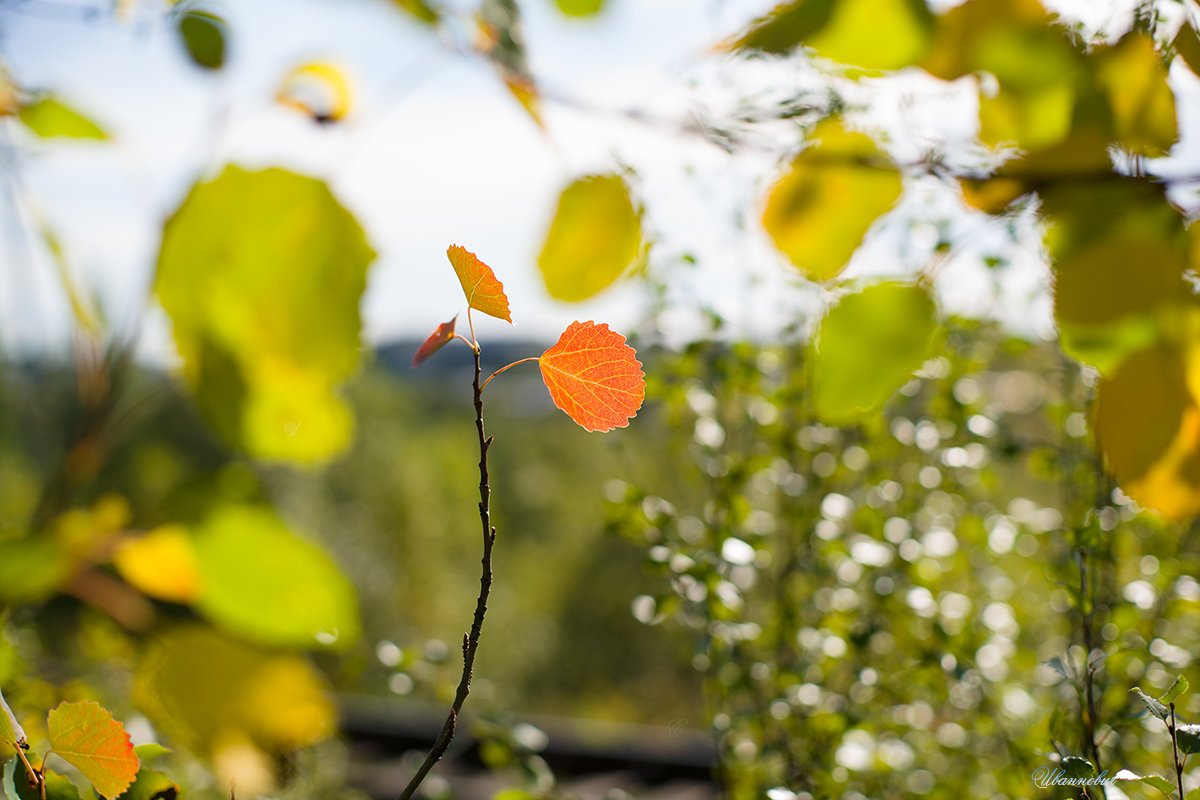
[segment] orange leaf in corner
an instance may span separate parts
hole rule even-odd
[[[445,323],[440,324],[437,328],[425,341],[419,348],[414,357],[412,364],[414,368],[423,363],[438,350],[453,338],[457,316]]]
[[[555,404],[587,431],[607,431],[617,427],[625,427],[641,407],[645,394],[644,372],[633,348],[627,345],[623,336],[609,329],[606,324],[576,321],[570,324],[556,344],[544,352],[538,359],[543,378]]]
[[[458,277],[470,307],[502,320],[512,322],[508,304],[508,299],[504,292],[502,283],[496,278],[491,268],[478,259],[474,254],[457,245],[453,245],[448,248],[447,254]]]
[[[64,702],[48,713],[47,728],[51,749],[64,760],[78,769],[102,796],[112,798],[119,796],[133,781],[138,771],[139,761],[129,737],[122,724],[114,719],[111,713],[95,702]]]

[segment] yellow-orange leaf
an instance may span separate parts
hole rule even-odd
[[[150,596],[178,603],[191,603],[199,596],[200,578],[194,546],[186,530],[177,525],[164,525],[141,536],[127,540],[118,547],[113,557],[113,563],[117,570],[128,583]]]
[[[431,333],[415,354],[412,364],[414,368],[423,363],[438,350],[452,339],[455,331],[456,316],[446,323],[440,324],[435,331]]]
[[[539,364],[544,381],[557,407],[588,431],[607,431],[617,427],[625,427],[641,407],[645,393],[644,375],[634,349],[627,344],[624,337],[608,328],[606,324],[576,321],[570,324],[557,343],[540,355]]]
[[[48,713],[47,732],[53,752],[79,770],[82,775],[90,781],[100,795],[111,798],[117,797],[133,782],[139,767],[139,761],[129,737],[122,724],[114,719],[110,713],[94,701],[72,703],[64,702]]]
[[[507,298],[502,284],[495,276],[491,268],[478,259],[476,255],[457,245],[453,245],[448,248],[447,255],[459,279],[470,307],[502,320],[512,322]]]

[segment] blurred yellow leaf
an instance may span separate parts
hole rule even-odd
[[[922,287],[893,282],[880,282],[841,298],[826,314],[820,325],[811,364],[813,410],[820,421],[835,425],[850,424],[880,410],[896,390],[909,380],[913,371],[933,355],[939,328],[934,301]]]
[[[1113,376],[1102,379],[1098,387],[1094,411],[1094,423],[1098,443],[1108,464],[1125,492],[1144,507],[1154,509],[1176,520],[1186,520],[1200,514],[1200,409],[1194,389],[1199,382],[1195,339],[1185,347],[1161,345],[1143,350],[1125,360]]]
[[[612,174],[587,176],[574,181],[562,193],[538,261],[549,295],[559,300],[574,302],[589,299],[608,287],[637,262],[642,251],[640,212],[636,207],[625,182],[621,177]]]
[[[807,45],[823,58],[868,70],[891,70],[910,65],[921,57],[929,41],[934,19],[923,0],[794,0],[776,6],[767,16],[753,23],[748,30],[729,45],[732,50],[751,50],[779,54],[787,53],[799,45]]]
[[[250,506],[228,506],[217,509],[196,531],[195,549],[200,578],[200,594],[195,603],[198,610],[225,631],[267,645],[343,649],[353,644],[361,632],[355,590],[333,560],[321,549],[297,537],[270,509]]]
[[[763,225],[777,246],[810,280],[823,281],[836,277],[842,270],[877,217],[889,210],[899,198],[902,186],[899,174],[877,150],[868,136],[847,131],[837,120],[826,120],[819,125],[812,137],[818,142],[795,158],[788,173],[772,187],[763,216]]]
[[[194,548],[186,529],[177,525],[164,525],[138,537],[129,539],[122,543],[114,554],[113,563],[120,575],[131,585],[150,596],[177,603],[192,603],[200,592],[200,579]]]
[[[334,733],[336,714],[321,677],[306,660],[293,655],[267,652],[222,636],[207,627],[197,625],[172,629],[151,644],[136,672],[134,702],[163,730],[177,742],[202,756],[215,757],[235,740],[263,753],[279,753],[318,742]]]
[[[323,61],[315,61],[302,64],[292,69],[283,79],[275,97],[282,104],[306,113],[319,123],[342,121],[350,112],[352,103],[351,84],[343,69],[334,63]]]
[[[68,138],[98,140],[108,139],[107,133],[93,121],[65,104],[56,97],[48,95],[21,107],[18,112],[19,119],[31,131],[41,138]]]
[[[1097,50],[1092,54],[1097,63],[1098,80],[1107,91],[1114,119],[1115,131],[1120,146],[1134,154],[1153,157],[1165,154],[1179,138],[1174,95],[1167,81],[1167,69],[1148,35],[1138,32],[1130,32],[1115,45]]]
[[[428,25],[434,25],[438,23],[441,17],[439,10],[424,0],[393,0],[394,3],[417,20]]]
[[[336,388],[354,370],[359,358],[359,303],[366,284],[366,270],[375,256],[355,219],[320,181],[278,169],[252,172],[229,166],[217,179],[196,185],[164,229],[155,285],[157,295],[172,321],[174,337],[201,412],[219,434],[255,457],[309,464],[326,460],[349,445],[353,421]]]

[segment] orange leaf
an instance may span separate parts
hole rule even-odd
[[[100,795],[111,798],[117,797],[133,782],[139,767],[139,761],[129,737],[122,724],[114,719],[110,713],[94,701],[69,703],[65,701],[48,713],[47,730],[52,750],[64,760],[78,769],[82,775],[90,781]]]
[[[453,245],[448,248],[447,254],[458,277],[470,307],[502,320],[512,322],[507,298],[504,292],[502,283],[496,278],[491,268],[478,259],[474,254],[457,245]]]
[[[423,363],[438,350],[453,338],[457,316],[445,323],[440,324],[437,328],[425,341],[419,348],[414,357],[412,364],[414,368]]]
[[[623,336],[609,329],[607,325],[576,321],[570,324],[556,344],[544,352],[538,359],[543,378],[555,404],[587,431],[607,431],[617,427],[625,427],[641,407],[645,393],[644,375],[634,349],[626,344]]]

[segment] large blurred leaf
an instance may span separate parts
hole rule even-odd
[[[1172,43],[1172,48],[1179,57],[1184,61],[1194,74],[1200,75],[1200,39],[1195,28],[1185,23],[1180,29]]]
[[[206,69],[215,70],[219,69],[224,65],[226,54],[227,25],[224,19],[212,13],[196,9],[188,9],[177,17],[177,28],[182,41],[193,63]]]
[[[200,576],[200,593],[195,606],[224,630],[262,644],[343,648],[352,644],[361,632],[354,589],[334,562],[321,549],[298,538],[267,508],[234,506],[219,509],[197,530],[195,547]]]
[[[184,372],[196,394],[199,408],[217,431],[255,457],[310,463],[330,458],[348,445],[354,420],[337,394],[337,385],[352,373],[359,359],[359,305],[373,253],[354,217],[340,205],[323,182],[278,169],[251,172],[230,166],[214,181],[197,185],[165,227],[155,286],[159,299],[172,320],[175,340],[184,361]]]
[[[1181,327],[1195,299],[1185,278],[1187,267],[1187,244],[1179,212],[1168,202],[1162,187],[1146,181],[1113,176],[1111,180],[1045,189],[1043,207],[1050,223],[1046,241],[1054,261],[1055,289],[1055,313],[1063,347],[1069,354],[1098,368],[1103,374],[1111,374],[1129,354],[1150,346],[1161,339],[1182,340],[1186,335]]]
[[[642,247],[640,216],[624,180],[612,174],[583,177],[573,182],[562,193],[538,261],[549,295],[557,299],[571,302],[587,300],[611,285],[639,259]]]
[[[1139,352],[1124,361],[1114,375],[1103,379],[1098,386],[1094,412],[1096,437],[1108,465],[1115,474],[1123,490],[1140,504],[1178,520],[1190,519],[1200,513],[1200,408],[1197,404],[1197,391],[1200,387],[1200,361],[1194,339],[1190,347],[1161,344]]]
[[[762,223],[779,249],[810,279],[821,281],[836,277],[843,269],[876,218],[891,208],[900,195],[902,186],[899,174],[876,149],[868,136],[846,131],[838,121],[826,120],[813,133],[818,144],[804,151],[793,161],[790,170],[770,191]]]
[[[819,419],[830,424],[843,425],[858,421],[882,408],[897,389],[909,380],[913,371],[934,354],[938,329],[935,303],[923,287],[883,281],[844,297],[828,311],[821,323],[811,367],[811,385],[814,411]]]
[[[108,139],[107,133],[93,121],[66,105],[55,97],[48,95],[20,108],[17,115],[27,128],[40,137],[45,138],[54,138],[58,137],[100,140]]]
[[[205,627],[194,626],[174,629],[152,644],[137,671],[134,695],[136,702],[166,734],[195,752],[214,757],[230,739],[247,739],[263,751],[279,752],[312,744],[333,734],[336,715],[321,678],[308,662],[294,655],[269,653],[224,637]]]
[[[1078,81],[1087,69],[1081,52],[1070,42],[1065,31],[1053,25],[1050,16],[1038,0],[969,0],[938,17],[934,37],[922,66],[933,75],[949,81],[968,74],[989,73],[999,82],[998,91],[980,99],[981,138],[986,144],[1014,143],[1026,150],[1042,149],[1063,141],[1071,131]]]
[[[140,766],[128,734],[122,724],[113,718],[112,714],[94,701],[80,702],[63,702],[49,712],[47,720],[47,733],[52,751],[73,766],[105,797],[118,797],[133,781]]]
[[[1157,156],[1164,155],[1179,138],[1174,95],[1167,81],[1167,68],[1156,51],[1152,39],[1144,33],[1130,32],[1114,46],[1099,49],[1092,54],[1097,62],[1097,76],[1107,92],[1112,110],[1118,144],[1136,155]]]
[[[131,585],[150,596],[178,603],[191,603],[199,595],[200,579],[194,546],[185,529],[175,525],[166,525],[153,530],[139,537],[127,539],[118,546],[113,557],[113,563],[120,575]]]
[[[778,6],[766,17],[754,23],[749,30],[731,44],[735,50],[755,50],[779,54],[785,53],[802,44],[812,48],[820,57],[870,70],[890,70],[910,65],[920,58],[928,44],[934,20],[924,0],[796,0]]]

